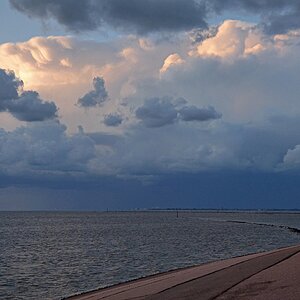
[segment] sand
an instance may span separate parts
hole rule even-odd
[[[97,300],[101,299],[110,300],[144,299],[151,300],[202,299],[247,299],[300,300],[300,245],[267,252],[254,254],[210,263],[189,268],[168,272],[121,284],[76,296],[74,296],[66,299],[71,300]]]

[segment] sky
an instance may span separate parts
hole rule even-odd
[[[153,208],[300,209],[300,11],[299,1],[267,0],[86,0],[2,0],[0,4],[0,153],[0,210],[119,210]]]

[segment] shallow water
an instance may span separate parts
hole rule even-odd
[[[178,219],[175,212],[104,212],[100,213],[46,212],[0,212],[0,299],[60,299],[65,296],[168,270],[231,257],[300,243],[300,235],[285,228],[278,226],[283,225],[300,229],[300,213],[215,212],[199,211],[186,212],[180,211]],[[259,225],[253,223],[277,225],[272,227]],[[227,221],[241,221],[249,223],[233,223]]]

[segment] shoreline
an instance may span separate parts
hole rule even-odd
[[[300,245],[296,245],[265,252],[261,252],[208,263],[169,271],[148,276],[126,282],[63,298],[66,300],[98,300],[102,299],[113,300],[146,299],[161,300],[176,299],[204,299],[234,299],[242,294],[244,299],[281,299],[300,299],[300,287],[296,286],[300,279],[300,271],[292,267],[300,263]],[[286,282],[289,275],[296,279],[292,282]],[[278,278],[278,274],[283,274],[287,275]],[[286,293],[290,294],[289,298],[285,297]],[[256,277],[263,276],[264,280]],[[279,293],[284,289],[284,294]],[[274,287],[276,287],[276,293],[274,293]],[[252,280],[256,280],[253,284]]]

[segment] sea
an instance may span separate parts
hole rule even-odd
[[[146,276],[170,270],[248,254],[260,251],[265,251],[300,243],[300,212],[296,211],[185,211],[142,211],[120,212],[0,212],[0,300],[35,299],[54,300]]]

